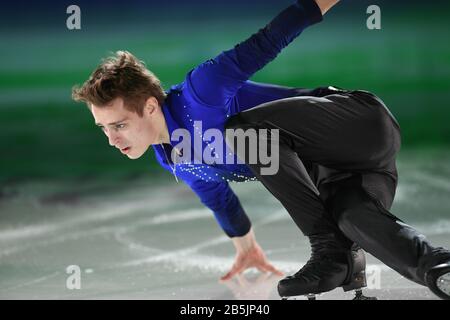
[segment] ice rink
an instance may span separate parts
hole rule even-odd
[[[0,299],[256,299],[279,299],[276,289],[277,277],[251,270],[226,283],[219,283],[218,278],[229,270],[233,262],[235,249],[216,223],[211,212],[202,206],[194,194],[183,183],[178,184],[168,173],[162,177],[154,178],[147,176],[127,181],[79,179],[80,181],[12,183],[0,189]],[[450,247],[450,169],[449,152],[418,153],[402,152],[399,164],[400,182],[392,212],[423,233],[436,245]],[[258,182],[231,184],[252,221],[257,238],[272,263],[288,275],[297,271],[309,257],[309,245],[279,203]],[[406,280],[368,254],[368,287],[365,294],[382,299],[437,299],[428,289]],[[345,293],[339,288],[323,295],[317,299],[352,299],[352,293]],[[71,288],[70,283],[78,273],[67,273],[68,266],[79,266],[79,289]]]

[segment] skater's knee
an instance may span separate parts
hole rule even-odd
[[[365,145],[369,148],[368,152],[372,154],[375,158],[378,156],[392,156],[392,153],[396,153],[398,149],[397,145],[399,145],[398,138],[398,134],[394,126],[392,121],[386,111],[381,108],[383,107],[376,107],[372,111],[362,124],[365,129],[364,131],[366,136]]]

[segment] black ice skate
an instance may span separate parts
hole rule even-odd
[[[424,256],[422,258],[422,263],[419,268],[419,275],[422,275],[425,283],[431,291],[439,297],[443,299],[450,300],[450,251],[442,247],[438,247],[433,249]]]
[[[425,278],[427,286],[438,296],[443,299],[450,300],[450,260],[445,263],[440,264],[430,269],[426,274]]]
[[[330,291],[338,287],[342,287],[344,291],[355,290],[355,296],[354,300],[375,300],[376,298],[365,297],[362,293],[362,288],[366,286],[366,280],[365,271],[366,263],[363,250],[355,246],[350,249],[344,249],[338,245],[334,235],[332,234],[319,235],[311,236],[310,240],[312,251],[311,257],[304,267],[292,276],[289,276],[279,282],[278,287],[279,295],[284,299],[296,296],[306,295],[309,300],[314,300],[316,294]]]

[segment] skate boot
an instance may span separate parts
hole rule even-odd
[[[355,290],[355,300],[376,299],[365,297],[362,293],[362,288],[366,286],[365,265],[366,266],[364,252],[358,247],[352,246],[349,250],[340,245],[334,234],[323,234],[309,237],[312,251],[310,260],[296,273],[281,280],[278,285],[278,291],[283,300],[296,296],[306,295],[309,300],[315,300],[315,295],[333,290],[337,287],[341,287],[346,291]]]
[[[434,257],[435,265],[428,269],[428,270],[425,274],[425,283],[433,293],[434,293],[439,297],[446,300],[450,300],[450,252],[443,248],[435,248],[432,254]]]
[[[434,293],[441,298],[446,300],[450,300],[450,259],[448,262],[438,265],[430,269],[426,274],[426,283],[430,290]]]

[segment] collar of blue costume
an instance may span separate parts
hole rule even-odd
[[[165,102],[163,106],[162,111],[164,115],[167,126],[170,139],[170,145],[172,145],[172,141],[171,139],[173,131],[181,127],[173,118],[169,108],[170,108],[168,104]]]

